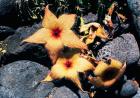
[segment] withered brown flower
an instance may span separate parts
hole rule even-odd
[[[88,78],[90,82],[94,85],[98,87],[109,87],[113,85],[120,77],[124,72],[126,68],[126,63],[123,64],[119,61],[114,59],[110,59],[110,64],[108,64],[102,61],[100,61],[94,71],[94,73],[96,77],[93,77],[89,76]]]
[[[105,31],[104,29],[99,23],[93,22],[94,23],[90,23],[82,25],[81,24],[80,31],[80,32],[84,32],[88,30],[89,30],[88,33],[88,35],[81,38],[84,40],[85,38],[85,43],[88,44],[89,44],[93,43],[95,38],[98,37],[105,40],[109,39],[108,35]],[[93,27],[97,29],[93,30]]]

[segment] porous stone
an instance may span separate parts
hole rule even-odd
[[[0,26],[0,40],[3,40],[7,37],[13,34],[14,34],[15,30],[10,27],[6,26]]]
[[[51,62],[51,61],[49,62],[50,59],[49,58],[47,51],[44,47],[44,45],[39,44],[23,43],[22,44],[22,40],[28,37],[34,33],[40,28],[41,28],[41,24],[36,24],[30,27],[28,26],[18,28],[15,33],[15,34],[11,36],[4,40],[4,44],[6,44],[7,45],[6,50],[7,51],[2,57],[0,63],[4,65],[17,60],[24,60],[22,59],[30,60],[45,64],[45,65],[49,65]]]
[[[132,15],[133,16],[134,24],[136,27],[137,32],[139,33],[139,38],[140,36],[140,0],[127,0],[129,8],[131,9]]]
[[[52,92],[49,96],[51,98],[89,98],[88,94],[86,93],[82,93],[84,92],[79,91],[77,94],[73,92],[68,88],[64,86],[58,88],[54,88]]]
[[[127,80],[129,81],[125,81],[127,82],[123,84],[125,85],[123,85],[121,90],[120,93],[121,96],[128,96],[126,97],[131,96],[137,93],[139,86],[137,83],[131,80]]]
[[[104,46],[99,50],[97,55],[97,59],[101,59],[109,57],[118,59],[119,60],[123,62],[127,62],[127,66],[128,65],[132,64],[138,61],[140,56],[139,48],[136,39],[135,41],[135,37],[131,34],[127,33],[129,34],[123,34],[120,36],[114,39],[113,40],[106,43],[105,46]]]
[[[136,95],[135,95],[131,98],[140,98],[140,88],[139,88]]]
[[[88,15],[83,16],[84,22],[85,24],[88,23],[97,21],[98,18],[97,15],[90,12],[89,14],[88,12]]]
[[[41,65],[37,63],[25,60],[21,60],[23,61],[17,61],[4,66],[0,68],[0,98],[43,98],[47,97],[49,93],[53,88],[54,87],[53,83],[50,82],[46,83],[40,83],[40,81],[44,79],[48,72],[48,68],[44,67]]]
[[[139,57],[138,66],[140,66],[140,59]]]
[[[16,23],[14,22],[18,20],[17,19],[16,15],[17,17],[16,6],[16,0],[0,0],[0,22],[1,20],[0,25],[10,25],[12,23]]]

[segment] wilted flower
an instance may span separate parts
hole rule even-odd
[[[72,81],[82,90],[81,81],[80,83],[79,76],[79,72],[82,73],[87,72],[85,71],[92,70],[93,72],[94,68],[93,64],[92,64],[87,60],[85,58],[81,57],[79,52],[74,50],[70,51],[68,51],[68,52],[61,55],[61,57],[59,57],[55,65],[52,66],[51,71],[49,74],[43,81],[52,81],[52,80],[65,78]]]
[[[95,38],[98,37],[105,40],[109,39],[108,36],[109,35],[105,32],[104,28],[98,23],[94,22],[93,23],[85,24],[80,27],[80,32],[87,32],[88,29],[88,35],[83,37],[82,39],[86,41],[85,42],[86,44],[90,44],[93,43]]]
[[[87,45],[80,41],[80,40],[76,35],[71,29],[73,25],[75,22],[76,15],[74,14],[65,14],[61,15],[58,19],[48,8],[48,5],[45,10],[45,14],[43,22],[42,21],[43,28],[40,29],[35,33],[31,36],[24,40],[22,41],[27,42],[41,44],[45,44],[45,48],[48,50],[50,57],[51,58],[53,63],[55,63],[58,56],[59,52],[63,49],[64,45],[69,47],[74,48],[87,49]]]
[[[125,63],[123,64],[119,61],[114,59],[110,59],[110,64],[108,64],[102,61],[100,61],[94,71],[94,73],[96,77],[93,77],[89,76],[88,78],[90,82],[94,85],[98,87],[108,87],[114,84],[120,77],[124,72],[126,68],[126,64]]]

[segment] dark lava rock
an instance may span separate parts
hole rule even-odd
[[[89,14],[88,12],[88,15],[83,16],[84,22],[85,24],[88,23],[97,21],[98,18],[97,15],[90,12]]]
[[[139,87],[137,83],[131,80],[127,80],[129,81],[126,81],[126,83],[124,83],[120,92],[120,95],[123,96],[131,96],[137,93]]]
[[[13,34],[14,34],[15,30],[10,27],[4,26],[0,26],[0,40],[3,40],[7,37]]]
[[[44,14],[44,8],[46,4],[47,1],[43,0],[41,0],[37,2],[34,0],[0,0],[0,25],[5,25],[17,27],[20,25],[26,25],[33,24],[34,22],[38,22],[42,19],[41,18]]]
[[[103,48],[99,50],[97,57],[97,59],[102,59],[108,57],[116,58],[123,62],[125,62],[126,60],[127,64],[127,65],[132,64],[136,62],[138,62],[140,55],[140,54],[137,42],[136,43],[135,37],[131,34],[127,33],[129,34],[123,34],[120,36],[114,39],[113,40],[106,43],[105,46],[101,47]]]
[[[140,59],[139,57],[138,66],[140,66]]]
[[[25,60],[21,60],[23,61],[17,61],[4,66],[0,68],[0,98],[45,98],[53,88],[54,87],[53,83],[50,82],[46,83],[40,83],[41,80],[46,76],[48,72],[48,68],[44,67],[41,65],[37,63]]]
[[[16,1],[18,0],[0,0],[0,25],[3,24],[7,24],[14,23],[15,22],[17,17],[15,16],[17,15],[16,10]]]
[[[40,27],[41,29],[41,23],[37,24],[32,25],[34,26],[27,26],[19,27],[15,32],[15,34],[9,37],[5,40],[5,43],[9,44],[10,45],[12,46],[10,46],[8,47],[8,51],[12,51],[11,52],[16,49],[14,48],[18,46],[19,46],[22,40],[26,38],[37,31]],[[12,45],[13,43],[14,45],[13,47]]]
[[[136,95],[135,95],[131,98],[140,98],[140,88],[139,88]]]
[[[24,60],[22,59],[30,60],[45,64],[45,65],[49,65],[50,64],[49,61],[50,60],[48,56],[47,51],[44,47],[43,45],[33,44],[29,43],[25,43],[21,44],[21,41],[29,36],[38,30],[41,26],[41,24],[37,24],[35,25],[34,25],[30,27],[27,26],[25,27],[18,28],[15,33],[15,34],[7,38],[4,42],[7,46],[6,53],[2,56],[1,60],[1,64],[5,64],[18,60]]]
[[[129,8],[131,9],[133,15],[134,23],[135,27],[136,25],[136,30],[138,31],[139,35],[140,38],[140,0],[127,0]]]
[[[89,97],[87,93],[84,93],[80,91],[78,92],[78,94],[74,93],[74,92],[72,92],[70,89],[64,86],[59,88],[54,88],[51,93],[50,93],[49,98],[89,98]],[[79,95],[78,95],[79,94]]]

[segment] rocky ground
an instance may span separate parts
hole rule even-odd
[[[50,59],[46,50],[43,45],[34,44],[26,43],[22,43],[22,40],[32,34],[41,27],[41,21],[34,22],[28,25],[23,25],[14,17],[17,17],[14,12],[16,12],[15,8],[16,2],[13,0],[0,0],[0,66],[1,64],[0,71],[0,98],[89,98],[88,94],[89,93],[75,90],[72,84],[71,88],[71,83],[67,82],[62,84],[61,81],[55,83],[53,82],[41,83],[40,81],[48,74],[51,63]],[[96,58],[99,59],[110,57],[116,58],[123,62],[127,62],[127,68],[125,73],[118,83],[111,88],[108,89],[108,91],[99,91],[95,97],[96,98],[100,98],[104,96],[108,98],[140,98],[140,89],[138,85],[134,82],[135,80],[140,83],[140,45],[140,0],[127,0],[131,13],[133,17],[131,21],[133,26],[134,32],[124,33],[109,41],[102,46],[98,51]],[[97,20],[89,17],[84,20],[86,21],[93,21]],[[121,84],[118,86],[119,82]],[[18,24],[19,26],[15,26]],[[14,20],[16,21],[11,21]]]

